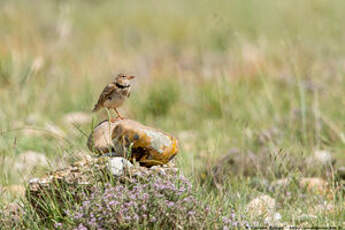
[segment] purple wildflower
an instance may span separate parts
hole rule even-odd
[[[162,226],[173,228],[177,224],[186,228],[197,229],[201,229],[208,215],[209,210],[194,197],[190,182],[185,177],[167,173],[164,177],[154,174],[149,174],[144,178],[137,179],[135,184],[127,181],[125,185],[119,183],[114,185],[106,184],[104,190],[96,188],[92,194],[88,196],[86,194],[81,206],[77,211],[71,212],[67,215],[75,225],[75,229],[79,230],[90,229],[135,229],[139,226],[150,229],[155,228],[159,228]]]

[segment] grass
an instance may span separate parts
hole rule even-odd
[[[305,1],[239,1],[153,1],[138,2],[130,1],[48,1],[38,0],[33,4],[23,0],[5,0],[0,3],[0,165],[0,186],[23,184],[23,173],[15,170],[7,163],[9,159],[16,160],[20,153],[30,150],[44,153],[51,162],[49,168],[54,169],[68,164],[78,158],[79,151],[89,154],[86,145],[87,136],[64,123],[63,116],[68,113],[78,111],[89,113],[100,92],[111,77],[111,72],[130,72],[137,76],[133,92],[129,100],[121,110],[127,116],[148,125],[157,127],[179,137],[181,151],[177,157],[177,165],[193,182],[198,197],[208,203],[214,210],[221,206],[226,211],[231,209],[252,223],[265,224],[260,218],[250,218],[245,207],[254,198],[261,194],[267,194],[277,200],[277,210],[282,216],[281,222],[291,225],[343,226],[345,222],[343,197],[333,190],[326,196],[308,192],[294,184],[288,187],[289,197],[269,188],[266,184],[281,178],[321,177],[331,184],[335,184],[334,170],[345,164],[345,109],[344,45],[345,35],[342,25],[345,4],[342,0],[326,1],[321,0]],[[212,185],[209,172],[219,160],[235,147],[242,159],[224,172],[225,181],[218,188]],[[305,160],[317,150],[327,150],[336,161],[331,173],[314,162]],[[26,126],[46,131],[46,123],[53,124],[64,132],[63,137],[44,131],[44,136],[24,133]],[[0,203],[7,204],[18,199],[14,194],[0,196]],[[325,203],[333,205],[335,212],[314,209]],[[27,217],[26,222],[33,228],[44,228],[44,223],[35,223]],[[38,167],[31,172],[33,176],[40,176],[47,171]],[[90,133],[92,126],[86,123],[78,128],[84,132]],[[258,159],[254,165],[246,163],[252,154]],[[92,115],[95,122],[102,120],[106,115]],[[303,214],[316,216],[300,221]]]

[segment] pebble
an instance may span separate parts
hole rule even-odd
[[[112,157],[114,158],[110,158],[107,164],[107,167],[110,172],[115,176],[119,176],[123,175],[124,169],[125,168],[129,168],[133,166],[132,163],[125,159],[121,157]]]
[[[323,165],[327,165],[332,164],[332,156],[330,152],[326,150],[316,150],[314,153],[313,158]]]
[[[257,217],[262,216],[269,217],[273,217],[276,205],[276,200],[267,195],[263,195],[254,199],[247,204],[247,211],[249,215]]]

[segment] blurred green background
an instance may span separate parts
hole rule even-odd
[[[22,185],[28,175],[41,175],[47,168],[57,168],[89,153],[86,146],[87,136],[95,124],[104,118],[106,114],[91,114],[91,110],[105,84],[112,80],[111,72],[127,72],[137,76],[131,98],[120,110],[128,117],[171,133],[179,138],[181,150],[177,158],[177,165],[198,184],[205,176],[203,172],[234,148],[245,158],[252,154],[263,159],[268,156],[285,154],[281,161],[262,160],[262,165],[249,174],[249,181],[256,176],[270,181],[288,176],[318,176],[330,179],[318,166],[304,163],[304,159],[318,150],[327,151],[336,162],[334,167],[341,167],[345,162],[345,37],[344,22],[345,2],[340,0],[293,0],[287,1],[265,0],[215,0],[163,1],[57,0],[1,0],[0,8],[0,186]],[[30,168],[30,173],[24,173],[20,166],[12,167],[21,160],[20,154],[27,151],[42,152],[49,162],[48,166]],[[291,220],[296,206],[306,208],[313,206],[313,202],[306,204],[301,197],[298,204],[283,200],[281,204],[282,212],[291,213],[284,218]],[[335,216],[319,215],[321,223],[342,223],[345,217],[337,212]],[[245,183],[232,187],[251,197],[259,191]],[[70,123],[67,116],[76,112],[89,122]],[[233,196],[229,201],[240,210],[246,201]],[[242,169],[235,172],[235,176],[243,179],[246,164],[242,164]],[[13,199],[14,194],[3,196],[5,202]],[[228,180],[230,185],[238,182],[231,176]],[[336,207],[343,208],[343,201],[337,201]]]

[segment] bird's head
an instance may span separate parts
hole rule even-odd
[[[121,73],[116,76],[114,81],[116,85],[120,88],[126,88],[130,87],[131,83],[130,81],[135,78],[135,76],[123,74]]]

